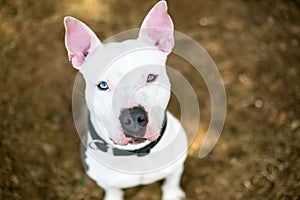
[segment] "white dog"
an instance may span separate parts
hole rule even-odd
[[[164,200],[181,200],[185,195],[180,186],[180,181],[183,170],[183,166],[187,153],[187,139],[181,124],[166,109],[170,96],[170,85],[166,70],[166,60],[168,55],[174,47],[173,24],[171,19],[167,12],[167,6],[165,1],[160,1],[150,11],[143,22],[137,39],[105,44],[101,43],[93,31],[77,19],[70,17],[65,17],[64,22],[66,31],[65,42],[69,58],[73,66],[81,72],[86,82],[85,99],[89,111],[88,128],[84,143],[83,161],[86,167],[86,172],[101,187],[105,190],[105,200],[123,200],[123,193],[122,189],[139,185],[151,183],[165,178],[162,188]]]

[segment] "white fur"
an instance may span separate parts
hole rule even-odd
[[[124,156],[117,157],[113,156],[111,152],[107,153],[90,148],[86,152],[86,163],[88,167],[87,173],[92,179],[96,181],[98,185],[104,189],[106,193],[106,200],[119,200],[123,199],[122,196],[121,188],[127,188],[136,186],[142,184],[149,184],[162,179],[167,178],[162,188],[163,194],[163,200],[174,200],[184,198],[184,193],[180,187],[180,179],[183,169],[183,163],[186,158],[187,148],[187,140],[184,132],[178,120],[168,113],[168,124],[164,135],[160,142],[151,150],[151,154],[143,157],[131,156]],[[89,133],[88,135],[87,143],[92,141]],[[165,159],[167,164],[163,165],[156,164],[162,162],[163,163]],[[134,171],[130,171],[133,167]]]

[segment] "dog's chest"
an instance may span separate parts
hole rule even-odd
[[[149,184],[162,179],[172,172],[176,168],[183,163],[186,157],[187,143],[185,133],[180,131],[180,124],[172,115],[168,114],[168,125],[165,133],[162,139],[148,155],[140,157],[135,155],[127,156],[114,156],[111,149],[106,152],[101,151],[98,149],[89,148],[89,144],[92,140],[90,134],[87,134],[87,138],[86,143],[89,150],[84,152],[83,160],[87,167],[86,170],[87,174],[99,184],[102,185],[104,184],[116,186],[122,188],[126,188],[136,186],[142,184]],[[173,133],[178,133],[177,135]]]
[[[154,158],[150,155],[144,158],[140,157],[133,156],[119,157],[115,157],[115,163],[110,162],[111,167],[106,163],[99,162],[99,157],[97,158],[91,153],[86,151],[85,154],[84,161],[88,167],[86,171],[89,176],[93,179],[100,185],[109,185],[121,188],[127,188],[132,187],[143,184],[149,184],[157,181],[162,179],[168,175],[173,170],[171,169],[175,166],[163,168],[165,169],[156,170],[152,173],[142,172],[134,172],[136,166],[131,164],[138,162],[136,161],[140,158],[140,165],[138,170],[142,170],[140,166],[145,166],[145,170],[147,167],[145,164],[145,158],[149,162],[155,162]],[[115,168],[117,166],[121,168],[126,168],[124,169],[132,168],[134,171],[121,171]],[[103,154],[103,152],[96,152],[99,154]]]

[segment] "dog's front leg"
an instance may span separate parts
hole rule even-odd
[[[124,193],[122,189],[111,187],[107,187],[109,188],[104,188],[105,192],[104,200],[123,200],[123,195]]]
[[[163,197],[162,199],[165,200],[179,200],[184,198],[185,196],[185,194],[183,190],[181,189],[180,184],[181,176],[183,172],[184,167],[183,164],[179,166],[178,167],[176,170],[172,171],[172,173],[166,177],[165,181],[162,187]]]

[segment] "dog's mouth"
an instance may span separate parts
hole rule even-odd
[[[144,143],[148,142],[146,141],[152,142],[156,140],[160,135],[161,134],[150,136],[146,135],[142,137],[135,136],[131,134],[125,133],[127,132],[122,132],[123,137],[122,138],[121,140],[115,140],[111,138],[110,139],[114,144],[118,145],[125,146],[129,144],[134,145],[138,145]]]
[[[137,137],[130,135],[126,133],[124,133],[125,137],[131,139],[127,142],[130,144],[139,144],[144,142],[148,139],[145,138]]]

